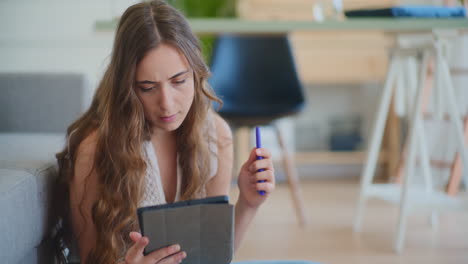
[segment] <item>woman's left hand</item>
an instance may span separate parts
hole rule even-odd
[[[273,165],[270,152],[264,148],[254,148],[251,152],[247,161],[242,166],[238,179],[238,184],[240,191],[239,199],[251,208],[256,208],[261,205],[275,188],[275,179]],[[264,158],[257,160],[257,156]],[[258,192],[264,191],[263,195]]]

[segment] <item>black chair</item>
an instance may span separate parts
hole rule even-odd
[[[296,169],[290,156],[287,152],[281,131],[274,121],[280,118],[297,114],[305,107],[305,101],[303,91],[296,72],[294,60],[287,36],[279,35],[254,36],[249,35],[222,35],[216,40],[211,64],[212,76],[209,81],[216,93],[223,101],[223,107],[218,111],[220,115],[228,121],[235,131],[242,127],[251,127],[261,125],[273,125],[282,151],[283,162],[300,223],[305,224],[304,208]],[[248,138],[243,140],[237,140],[240,144],[248,142]],[[215,103],[215,108],[219,107]]]

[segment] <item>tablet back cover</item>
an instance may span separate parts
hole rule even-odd
[[[140,223],[143,235],[148,237],[151,241],[145,250],[145,254],[160,248],[175,244],[180,244],[182,250],[186,252],[187,256],[182,263],[193,264],[227,264],[231,262],[233,254],[233,245],[234,229],[233,222],[234,217],[233,206],[227,203],[222,204],[201,204],[172,208],[168,208],[153,210],[145,210],[140,213]]]

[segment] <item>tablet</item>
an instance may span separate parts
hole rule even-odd
[[[144,236],[148,237],[150,242],[145,249],[144,253],[145,255],[155,250],[174,244],[181,244],[181,250],[186,252],[187,256],[182,263],[195,264],[217,264],[230,263],[233,255],[234,217],[233,207],[229,202],[227,196],[217,196],[200,199],[184,201],[168,204],[139,208],[137,212],[141,231]]]

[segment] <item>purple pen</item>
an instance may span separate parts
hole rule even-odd
[[[259,127],[255,127],[256,135],[256,148],[261,148],[261,138],[260,129]],[[257,192],[261,195],[265,195],[265,191],[261,190]],[[264,158],[261,156],[257,156],[257,160],[260,160]],[[257,171],[260,172],[264,171],[264,169],[261,169]],[[257,182],[265,182],[265,180],[260,180]]]

